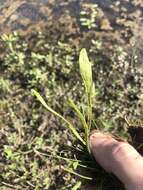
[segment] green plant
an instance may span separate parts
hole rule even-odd
[[[4,77],[0,77],[0,91],[5,93],[10,91],[11,83],[12,82],[8,80],[3,78]]]
[[[92,67],[91,63],[88,58],[87,53],[85,49],[82,49],[80,53],[79,59],[79,63],[80,71],[85,89],[86,99],[86,101],[87,105],[82,110],[76,105],[72,99],[69,99],[68,102],[69,105],[73,110],[77,116],[80,121],[81,126],[82,124],[82,129],[77,128],[69,121],[64,117],[55,111],[50,107],[47,105],[45,101],[37,91],[33,90],[32,89],[33,93],[45,108],[53,114],[61,119],[65,122],[72,133],[76,139],[79,143],[80,145],[81,143],[84,151],[86,148],[85,155],[87,150],[89,156],[90,154],[89,140],[88,140],[91,128],[91,126],[93,119],[92,106],[93,108],[93,100],[95,97],[95,89],[94,84],[92,78]],[[92,177],[83,175],[81,172],[81,174],[76,171],[78,167],[82,168],[91,169],[89,166],[90,160],[86,166],[86,158],[84,164],[82,164],[83,158],[81,160],[77,159],[71,159],[61,156],[55,155],[57,156],[53,156],[57,159],[61,159],[67,162],[68,162],[68,168],[63,167],[64,171],[65,171],[77,176],[83,179],[90,180],[92,179]],[[73,190],[79,189],[81,185],[81,181],[77,181],[72,189]],[[91,158],[91,162],[92,164],[92,160]]]
[[[81,26],[87,27],[89,29],[95,28],[96,27],[96,23],[94,22],[96,22],[97,12],[97,5],[95,4],[84,4],[81,11],[80,12],[80,20]]]
[[[86,145],[88,152],[90,152],[89,146],[88,139],[90,133],[92,118],[92,101],[95,95],[95,91],[94,84],[92,78],[92,68],[91,63],[88,58],[87,53],[85,49],[82,49],[80,53],[79,60],[80,71],[83,81],[85,89],[87,100],[87,104],[86,109],[81,112],[81,111],[76,105],[73,100],[69,99],[69,104],[70,106],[74,111],[78,117],[83,127],[84,131],[84,135],[81,136],[78,129],[75,128],[71,122],[66,119],[62,116],[47,105],[45,101],[37,91],[33,90],[34,95],[35,95],[45,108],[49,111],[63,120],[67,125],[75,137],[84,145]]]
[[[89,144],[89,140],[88,139],[90,134],[91,128],[94,125],[96,129],[101,128],[107,130],[112,126],[110,124],[109,126],[106,122],[102,122],[97,119],[93,118],[93,99],[95,99],[96,92],[92,77],[92,65],[88,58],[87,52],[84,48],[80,52],[79,59],[79,63],[80,71],[83,82],[85,88],[86,100],[86,104],[82,109],[77,106],[72,99],[69,99],[68,102],[69,105],[77,116],[79,120],[82,127],[82,129],[74,127],[76,126],[71,123],[71,122],[51,108],[47,104],[40,94],[36,91],[32,89],[32,92],[46,109],[56,116],[58,117],[67,124],[67,126],[77,141],[76,147],[75,149],[74,144],[73,142],[73,147],[77,153],[78,154],[74,153],[73,158],[69,158],[69,156],[64,157],[62,153],[59,156],[59,153],[54,154],[51,152],[47,154],[42,154],[44,153],[39,152],[39,154],[51,157],[57,159],[62,160],[68,163],[68,167],[62,167],[64,171],[72,174],[84,180],[93,180],[94,175],[98,176],[97,177],[96,179],[96,183],[100,189],[100,185],[102,190],[103,180],[107,181],[109,176],[104,171],[97,167],[95,161],[92,157],[90,150]],[[78,180],[72,188],[72,190],[75,190],[80,188],[82,184],[82,182]],[[86,173],[83,172],[86,170]]]
[[[8,35],[7,34],[3,34],[1,37],[1,40],[6,43],[4,44],[9,48],[11,52],[14,52],[14,49],[13,44],[18,41],[18,33],[16,32],[13,33]]]

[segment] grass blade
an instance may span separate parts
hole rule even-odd
[[[83,140],[77,131],[69,121],[65,119],[65,118],[55,111],[50,107],[49,107],[45,101],[42,97],[37,91],[33,90],[32,91],[33,93],[45,108],[52,113],[63,120],[66,124],[67,123],[69,128],[78,140],[80,140],[85,146],[86,144],[84,140]]]
[[[79,180],[74,186],[74,188],[73,186],[71,190],[76,190],[80,188],[81,186],[81,182]]]
[[[75,104],[73,101],[74,100],[69,99],[69,105],[75,112],[80,120],[85,132],[85,140],[88,151],[90,152],[89,144],[88,137],[89,139],[90,128],[86,122],[86,121],[84,116],[79,109]]]
[[[76,172],[71,169],[63,168],[63,170],[70,173],[83,179],[90,180],[92,180],[92,178],[87,176],[84,176]]]
[[[88,161],[84,160],[73,159],[57,155],[58,154],[54,155],[50,153],[49,154],[47,153],[39,152],[38,150],[34,150],[35,152],[43,156],[49,157],[50,158],[62,160],[67,162],[68,163],[72,163],[73,164],[78,162],[78,167],[85,168],[89,170],[93,170],[98,172],[99,174],[100,172],[100,170],[96,168],[87,166],[90,164],[91,164],[92,161]],[[80,163],[84,163],[84,165],[82,164]]]
[[[79,109],[75,104],[72,99],[68,99],[70,100],[68,102],[70,107],[74,110],[81,122],[85,131],[86,134],[88,131],[88,125],[87,124],[84,116]]]
[[[68,162],[75,162],[88,164],[92,162],[90,161],[88,161],[84,160],[86,161],[83,160],[73,159],[60,156],[56,154],[57,155],[50,154],[52,153],[47,153],[39,152],[38,150],[34,150],[35,152],[43,156],[46,156],[52,158],[59,159],[60,161],[60,159],[65,161]],[[79,166],[84,166],[80,164],[79,164]]]

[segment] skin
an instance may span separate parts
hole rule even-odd
[[[107,172],[112,173],[118,177],[125,186],[126,190],[143,190],[143,157],[130,145],[126,142],[120,142],[116,140],[112,137],[106,134],[104,134],[99,132],[95,132],[91,134],[90,139],[89,138],[91,150],[94,156],[97,161]]]

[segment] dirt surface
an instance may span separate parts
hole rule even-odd
[[[142,43],[143,39],[142,35],[143,29],[143,0],[121,0],[117,1],[113,0],[104,0],[106,1],[94,0],[91,1],[87,0],[80,0],[82,1],[74,0],[65,1],[57,0],[59,1],[51,0],[14,0],[0,1],[0,33],[10,33],[16,30],[25,35],[30,34],[34,31],[44,31],[46,27],[46,32],[50,31],[51,27],[59,26],[59,23],[67,28],[67,32],[71,36],[75,38],[75,43],[77,43],[77,39],[82,37],[81,32],[85,39],[95,36],[100,38],[110,44],[114,43],[118,43],[126,45],[130,49],[132,48],[137,49],[141,61],[142,59]],[[81,26],[80,19],[80,13],[87,4],[97,4],[96,28],[88,30]],[[85,44],[89,44],[86,41]],[[58,36],[58,34],[55,35]]]
[[[19,30],[25,33],[30,32],[35,28],[38,30],[42,28],[52,21],[54,25],[54,23],[62,18],[66,19],[67,15],[71,16],[72,19],[76,19],[78,23],[79,13],[84,3],[96,3],[98,6],[98,14],[97,18],[98,26],[96,29],[98,35],[109,36],[111,35],[112,37],[117,39],[121,38],[127,39],[132,36],[140,37],[143,30],[143,24],[142,20],[143,16],[143,0],[121,0],[117,1],[113,0],[107,0],[103,1],[97,0],[87,1],[89,0],[83,1],[84,0],[79,1],[75,0],[64,1],[44,0],[30,0],[32,1],[26,0],[7,0],[0,2],[0,29],[1,33],[10,32],[15,30]]]
[[[0,8],[1,15],[0,18],[0,27],[1,33],[8,33],[15,30],[19,30],[25,32],[30,32],[30,29],[32,25],[35,25],[35,28],[39,28],[42,25],[47,22],[47,18],[49,18],[50,13],[48,8],[45,3],[41,1],[41,3],[38,1],[28,1],[20,0],[15,1],[11,0],[8,0],[3,3],[2,4]]]

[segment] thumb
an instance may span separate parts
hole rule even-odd
[[[143,159],[141,156],[132,146],[125,142],[120,142],[115,139],[109,135],[98,132],[96,132],[91,135],[89,140],[92,153],[99,164],[108,172],[110,172],[114,174],[124,183],[127,188],[127,189],[131,190],[135,189],[137,190],[137,186],[139,187],[143,187],[143,172],[142,174],[143,168]]]

